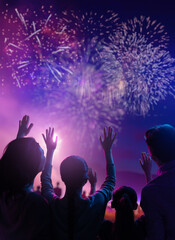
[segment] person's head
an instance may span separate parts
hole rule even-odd
[[[173,126],[166,124],[162,125],[159,125],[152,128],[148,130],[145,134],[145,138],[148,148],[148,149],[153,160],[159,165],[172,160],[175,160],[175,129]]]
[[[35,177],[42,170],[44,166],[45,160],[44,153],[42,149],[36,141],[32,138],[20,138],[15,140],[14,140],[8,144],[0,161],[0,188],[6,190],[10,190],[21,189],[32,184]]]
[[[137,208],[137,195],[135,191],[135,190],[130,187],[124,186],[122,186],[115,190],[113,194],[113,199],[111,205],[112,208],[115,208],[116,212],[116,216],[113,231],[112,230],[113,239],[123,240],[128,239],[135,239],[134,217],[133,209],[134,210],[138,209]]]
[[[125,202],[125,200],[130,203],[132,210],[136,210],[137,208],[137,195],[134,189],[130,187],[124,186],[118,188],[114,191],[113,195],[113,199],[111,203],[111,207],[117,209],[120,205],[123,202],[121,201]]]
[[[85,160],[77,156],[70,156],[63,160],[63,161],[60,166],[60,169],[61,177],[67,188],[71,188],[72,190],[76,190],[80,189],[84,186],[87,181],[88,177],[88,168],[87,164]]]

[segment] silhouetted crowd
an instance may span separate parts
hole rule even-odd
[[[145,138],[149,153],[142,153],[139,162],[145,174],[147,184],[143,187],[141,197],[141,204],[144,214],[136,220],[134,218],[134,212],[137,208],[137,194],[133,188],[126,186],[121,186],[115,190],[116,178],[116,172],[112,154],[112,147],[116,137],[116,134],[111,127],[104,128],[104,136],[99,138],[105,156],[106,174],[104,181],[100,189],[96,191],[97,176],[87,164],[85,160],[79,156],[72,155],[63,160],[60,166],[60,172],[61,178],[66,187],[65,195],[61,199],[61,189],[58,181],[55,188],[53,188],[51,177],[52,171],[52,162],[55,150],[57,146],[57,138],[53,140],[54,132],[54,128],[47,128],[45,134],[42,134],[47,150],[46,157],[43,150],[34,138],[26,137],[34,125],[29,123],[29,116],[25,115],[19,122],[19,126],[16,139],[11,141],[6,147],[0,161],[0,240],[51,240],[55,239],[66,240],[144,240],[175,240],[175,223],[174,219],[175,215],[175,128],[167,124],[155,126],[146,131]],[[107,204],[112,198],[111,205],[116,213],[114,222],[104,220],[104,216]],[[41,171],[41,190],[39,185],[34,193],[33,189],[33,183],[36,176]],[[152,159],[159,167],[156,178],[152,179]],[[90,181],[91,188],[89,196],[82,190],[87,181]]]
[[[57,181],[56,186],[54,189],[55,194],[60,198],[61,196],[62,190],[59,186],[59,181],[58,183]],[[39,184],[36,189],[35,191],[34,189],[34,192],[40,195],[41,195],[41,189],[39,188],[41,188]],[[83,194],[82,195],[83,197]]]

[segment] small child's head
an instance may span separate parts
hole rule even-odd
[[[43,168],[45,163],[45,159],[43,150],[42,149],[38,143],[32,138],[20,138],[12,141],[8,144],[0,161],[0,185],[1,189],[8,190],[6,189],[11,189],[11,190],[24,188],[25,186],[30,185],[32,184],[35,177]]]
[[[88,179],[88,168],[87,164],[85,160],[77,156],[70,156],[63,160],[63,161],[60,166],[60,169],[61,177],[66,186],[67,187],[68,187],[75,190],[78,189],[82,188],[84,186]]]
[[[120,187],[114,191],[113,195],[113,199],[111,205],[111,207],[117,209],[118,207],[121,203],[121,202],[125,202],[125,200],[131,204],[131,206],[132,210],[136,210],[137,208],[137,195],[134,189],[130,187],[125,186],[121,186],[123,187]]]

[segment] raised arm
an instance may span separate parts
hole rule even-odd
[[[96,172],[93,173],[92,168],[89,168],[88,172],[89,180],[91,187],[90,195],[94,194],[96,189],[97,177]]]
[[[54,132],[54,128],[48,128],[50,129],[46,129],[46,135],[42,134],[44,140],[46,144],[47,150],[46,159],[46,163],[43,171],[41,175],[41,192],[44,197],[48,199],[48,201],[52,200],[52,199],[57,197],[57,196],[54,192],[54,191],[51,179],[52,165],[52,163],[53,155],[57,145],[57,136],[55,142],[53,139]]]
[[[116,133],[114,134],[113,135],[113,130],[110,126],[108,129],[108,133],[106,133],[106,128],[104,128],[104,139],[103,141],[101,135],[100,138],[101,145],[105,153],[106,160],[106,164],[114,164],[113,160],[112,151],[112,146],[114,141],[116,137]]]
[[[23,138],[23,137],[28,135],[30,131],[33,126],[33,124],[32,122],[29,126],[29,121],[30,119],[28,115],[26,115],[21,119],[23,120],[19,120],[19,126],[17,136],[16,138]]]
[[[53,140],[54,132],[54,128],[51,129],[49,126],[49,129],[46,129],[46,135],[42,134],[44,140],[47,148],[46,163],[46,164],[50,164],[51,165],[52,163],[53,155],[57,145],[57,136],[55,141]]]
[[[147,152],[147,154],[143,152],[142,153],[142,159],[139,159],[139,162],[145,174],[146,179],[146,183],[149,183],[152,179],[152,160],[149,154]]]
[[[114,141],[116,137],[116,133],[113,133],[113,130],[110,126],[106,132],[106,130],[104,127],[104,137],[103,141],[101,136],[100,138],[100,141],[105,154],[106,164],[107,175],[105,180],[101,187],[100,193],[101,191],[105,196],[106,202],[110,200],[112,196],[112,193],[115,187],[116,180],[116,176],[114,163],[112,153],[112,146]]]

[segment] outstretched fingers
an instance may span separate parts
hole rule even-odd
[[[143,170],[143,164],[141,159],[139,159],[140,166],[142,167]]]
[[[33,123],[31,123],[28,128],[28,130],[27,128],[28,134],[33,126]]]
[[[150,155],[149,154],[148,152],[147,154],[144,152],[141,153],[142,158],[138,160],[140,161],[139,162],[143,170],[146,170],[151,168],[152,164],[152,160]]]
[[[58,140],[57,135],[54,141],[53,139],[54,135],[54,128],[48,127],[50,128],[46,129],[46,134],[44,135],[43,133],[42,135],[48,150],[55,150],[55,149],[57,145],[57,138]]]
[[[51,132],[51,136],[53,139],[54,133],[54,128],[52,128]]]
[[[104,128],[104,137],[103,141],[101,135],[100,138],[100,142],[102,146],[105,151],[109,151],[112,147],[112,146],[117,134],[115,132],[113,135],[113,131],[112,127],[108,127],[106,131],[106,128]]]
[[[30,131],[33,126],[33,123],[30,123],[30,126],[29,123],[30,117],[28,115],[24,115],[26,116],[23,116],[22,120],[19,120],[19,126],[17,136],[17,138],[20,138],[28,135]]]

